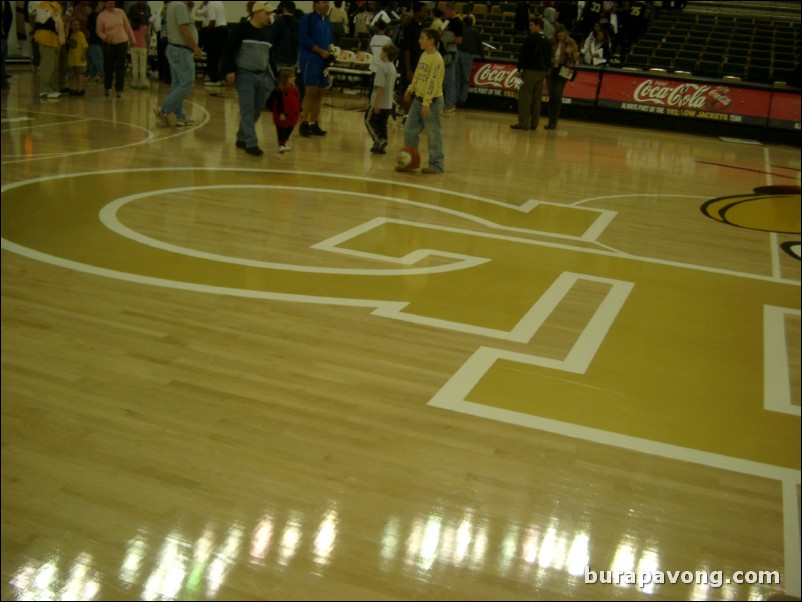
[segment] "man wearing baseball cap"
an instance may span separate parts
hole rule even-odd
[[[236,146],[252,156],[261,156],[264,152],[259,146],[255,127],[260,115],[265,101],[267,87],[273,88],[275,79],[270,66],[270,50],[272,43],[269,26],[273,7],[266,1],[257,1],[253,3],[250,17],[238,23],[228,36],[223,55],[223,71],[226,75],[226,84],[235,86],[238,98],[240,111],[240,125],[236,135]]]

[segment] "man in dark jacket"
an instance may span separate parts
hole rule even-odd
[[[519,76],[522,81],[518,94],[518,123],[510,125],[512,129],[521,130],[535,130],[538,126],[541,110],[543,83],[550,65],[551,45],[543,33],[543,19],[539,17],[530,19],[530,33],[523,42],[517,66]]]
[[[236,135],[236,147],[243,149],[250,155],[261,156],[264,151],[259,147],[255,125],[259,118],[266,99],[267,84],[274,82],[270,66],[270,56],[271,39],[269,25],[272,9],[268,2],[258,1],[253,4],[251,17],[238,23],[228,36],[223,54],[223,66],[227,84],[236,86],[240,112],[240,125]]]

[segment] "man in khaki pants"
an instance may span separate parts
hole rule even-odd
[[[543,84],[547,74],[550,64],[551,44],[543,33],[543,20],[539,16],[530,20],[529,29],[530,33],[523,42],[517,66],[520,78],[522,82],[518,92],[518,123],[510,125],[513,130],[535,130],[538,125],[541,111]]]

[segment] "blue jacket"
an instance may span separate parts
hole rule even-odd
[[[299,27],[300,57],[300,61],[323,64],[323,58],[311,49],[315,46],[328,51],[333,39],[332,27],[328,16],[321,17],[316,12],[311,12],[306,14],[301,18]]]

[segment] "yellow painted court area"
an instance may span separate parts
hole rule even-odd
[[[126,195],[170,195],[172,189],[222,196],[226,186],[251,186],[270,203],[270,192],[259,191],[265,182],[258,172],[196,170],[172,172],[167,188],[162,177],[128,178],[124,192],[114,185],[114,173],[75,177],[66,181],[71,201],[64,203],[65,182],[57,178],[13,188],[4,193],[2,224],[5,239],[46,254],[119,272],[205,286],[276,294],[332,298],[363,305],[396,304],[381,311],[385,317],[425,321],[442,328],[486,334],[493,339],[517,341],[517,352],[527,354],[526,342],[537,341],[538,333],[521,334],[524,319],[543,322],[556,307],[535,308],[562,274],[632,286],[620,308],[609,314],[599,344],[584,373],[500,360],[478,380],[467,401],[675,446],[799,470],[800,417],[766,410],[762,406],[764,371],[764,305],[799,311],[799,288],[793,284],[625,256],[575,245],[563,238],[554,243],[536,242],[530,235],[541,233],[580,238],[600,217],[598,210],[537,204],[526,211],[462,195],[398,185],[318,177],[312,189],[347,188],[355,199],[338,200],[338,210],[353,217],[354,235],[343,235],[335,250],[377,260],[396,259],[424,250],[445,256],[456,268],[437,273],[373,274],[370,268],[344,275],[261,267],[170,252],[123,237],[103,226],[97,216],[104,206]],[[417,203],[435,208],[453,225],[382,220],[371,225],[370,198]],[[310,186],[309,180],[297,174],[286,174],[270,179],[271,186]],[[743,203],[737,219],[752,220],[747,211],[766,213],[764,205]],[[778,201],[777,214],[791,205]]]

